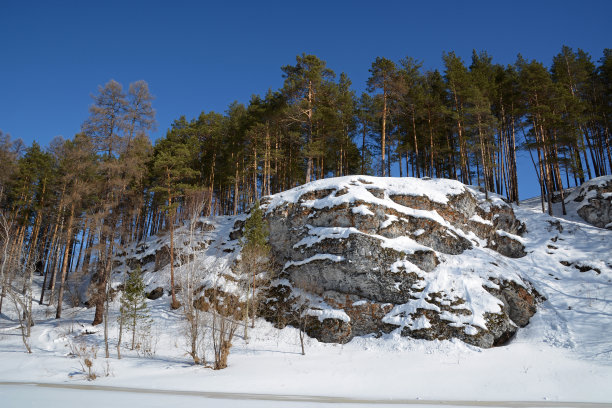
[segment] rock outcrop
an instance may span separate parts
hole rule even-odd
[[[577,208],[577,212],[581,218],[590,224],[600,228],[612,229],[612,176],[603,176],[588,181],[578,188],[568,197],[566,202],[575,202],[580,203]]]
[[[324,342],[346,343],[356,336],[395,332],[405,336],[426,339],[457,339],[482,347],[490,347],[504,343],[521,327],[527,324],[535,311],[538,295],[521,273],[504,264],[505,258],[525,256],[522,235],[526,228],[514,215],[512,207],[493,194],[488,199],[477,189],[449,180],[353,176],[316,181],[263,199],[261,203],[270,231],[270,243],[274,262],[273,281],[269,281],[270,274],[258,275],[256,286],[263,300],[257,313],[280,327],[290,325],[303,328],[307,334]],[[178,296],[184,296],[183,287],[193,286],[194,306],[205,311],[213,307],[222,313],[226,304],[236,305],[231,314],[241,319],[246,298],[241,288],[245,281],[240,265],[240,243],[245,220],[244,216],[199,219],[192,226],[188,223],[175,230],[175,272]],[[115,271],[118,278],[123,272],[140,267],[150,292],[149,299],[157,299],[169,290],[169,247],[167,237],[162,234],[127,249]]]
[[[387,333],[399,329],[402,335],[430,339],[458,338],[468,343],[488,347],[503,343],[514,334],[518,326],[524,326],[535,311],[536,293],[518,274],[502,274],[495,261],[499,257],[520,257],[525,255],[521,237],[525,227],[515,217],[511,207],[495,196],[485,201],[484,194],[455,181],[353,176],[316,181],[263,199],[262,204],[270,229],[270,245],[279,270],[278,279],[269,292],[261,315],[281,326],[288,324],[304,327],[308,334],[322,341],[343,343],[358,335]],[[479,270],[475,270],[473,259],[482,260]]]

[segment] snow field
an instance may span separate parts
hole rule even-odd
[[[528,231],[523,237],[527,256],[512,260],[483,248],[447,258],[423,292],[432,293],[450,285],[463,296],[471,297],[474,309],[469,322],[457,321],[453,323],[479,328],[478,309],[495,309],[499,304],[479,294],[486,291],[477,283],[495,276],[520,280],[525,276],[546,299],[531,320],[506,346],[485,350],[456,341],[426,341],[400,337],[397,331],[377,339],[372,336],[356,338],[346,345],[324,344],[312,339],[306,339],[306,356],[301,356],[298,330],[290,327],[280,330],[260,319],[249,333],[249,343],[244,342],[240,327],[234,341],[228,368],[220,371],[193,365],[186,351],[183,322],[179,312],[169,310],[169,296],[148,302],[154,321],[150,340],[155,353],[149,358],[124,348],[122,360],[116,360],[116,301],[111,308],[110,343],[111,358],[105,360],[102,327],[92,328],[93,309],[65,308],[63,320],[53,320],[53,310],[35,305],[36,326],[32,328],[32,355],[26,355],[10,305],[0,317],[0,382],[15,381],[67,384],[88,384],[78,358],[69,355],[76,345],[98,348],[93,368],[98,375],[94,385],[158,389],[242,393],[344,397],[371,399],[495,401],[572,401],[612,403],[612,232],[587,225],[575,213],[578,203],[568,203],[569,216],[552,218],[541,212],[538,200],[529,200],[514,208],[517,217],[527,223]],[[28,401],[49,401],[48,407],[60,406],[61,401],[89,398],[94,408],[98,397],[92,390],[82,397],[76,390],[58,394],[54,391],[29,393],[26,386],[0,386],[1,406],[26,406]],[[212,243],[195,262],[177,268],[177,273],[220,270],[237,254],[222,251],[235,243]],[[157,272],[145,268],[149,289],[166,284],[169,275],[165,269]],[[233,224],[227,220],[208,220],[218,227],[217,231],[199,236],[197,245],[217,233],[228,234]],[[215,406],[281,406],[276,402],[262,401],[236,402],[215,400]],[[168,396],[156,396],[150,406],[168,406]],[[144,253],[153,254],[163,243],[153,241]],[[418,328],[426,326],[429,322],[416,320],[402,323]],[[184,396],[171,401],[191,403],[201,397]],[[480,279],[472,281],[462,272],[469,267]],[[176,243],[194,242],[179,231]],[[223,277],[219,274],[200,276],[218,282]],[[309,402],[291,402],[292,406],[316,406]],[[137,399],[121,393],[126,405]],[[462,191],[453,183],[448,183],[448,191]],[[347,231],[321,231],[341,235]],[[312,239],[320,239],[324,234],[314,233]],[[395,265],[409,270],[411,265]],[[554,213],[561,214],[558,204]],[[36,277],[38,288],[42,281]],[[110,397],[109,404],[117,401]]]

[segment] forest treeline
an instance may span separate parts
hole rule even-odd
[[[68,140],[56,138],[45,149],[36,143],[29,146],[0,133],[0,281],[2,285],[0,308],[19,277],[22,307],[31,309],[33,274],[44,275],[43,291],[37,302],[54,305],[59,319],[66,290],[75,297],[81,283],[89,287],[89,303],[97,308],[93,324],[102,323],[114,256],[128,244],[169,229],[173,235],[174,226],[190,215],[194,202],[206,202],[202,216],[240,214],[260,198],[318,178],[359,174],[452,178],[506,196],[509,201],[518,202],[517,149],[528,150],[540,186],[543,210],[551,211],[552,194],[591,178],[612,172],[610,129],[612,114],[612,49],[607,49],[596,63],[585,51],[563,47],[548,68],[539,61],[528,61],[519,56],[513,65],[494,64],[487,52],[473,53],[469,66],[453,52],[443,53],[443,70],[423,70],[422,63],[410,57],[397,61],[377,57],[371,66],[366,93],[357,96],[346,73],[336,74],[316,55],[297,55],[295,64],[282,67],[284,87],[261,96],[253,96],[248,105],[233,102],[224,113],[204,112],[194,119],[177,118],[164,137],[152,144],[149,135],[156,123],[152,96],[145,81],[132,82],[127,90],[113,80],[99,88],[80,133]]]

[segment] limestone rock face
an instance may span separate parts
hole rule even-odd
[[[524,326],[535,311],[536,293],[517,273],[501,277],[495,258],[525,256],[521,236],[525,227],[514,215],[512,208],[495,195],[486,201],[483,193],[452,180],[352,176],[317,181],[262,199],[262,205],[270,230],[269,242],[278,268],[278,280],[273,284],[261,314],[281,326],[287,324],[304,327],[308,334],[326,342],[346,342],[356,335],[388,333],[399,328],[402,335],[430,339],[456,338],[483,347],[501,344],[513,335],[519,326]],[[476,269],[473,258],[483,259]]]
[[[612,229],[612,176],[603,176],[591,180],[585,183],[570,195],[567,200],[581,203],[577,209],[578,215],[590,224],[600,228]]]

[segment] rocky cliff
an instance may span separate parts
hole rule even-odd
[[[277,280],[272,284],[262,315],[281,326],[285,324],[302,325],[309,335],[328,342],[346,342],[355,336],[386,333],[399,329],[402,335],[430,339],[458,338],[470,344],[487,347],[503,343],[513,335],[519,326],[525,326],[535,311],[536,293],[520,274],[498,267],[505,257],[520,257],[525,255],[520,236],[526,227],[515,218],[512,208],[497,197],[484,198],[483,194],[458,182],[444,179],[384,178],[355,176],[316,181],[261,200],[270,229],[270,243],[277,266]]]
[[[357,336],[395,332],[405,336],[429,339],[457,339],[482,347],[490,347],[504,343],[535,314],[538,295],[526,279],[527,271],[517,270],[510,261],[525,255],[522,235],[526,226],[515,217],[512,207],[496,196],[485,197],[479,190],[451,180],[353,176],[316,181],[261,200],[270,232],[273,266],[266,277],[256,282],[263,304],[257,313],[280,328],[289,325],[301,327],[312,337],[325,342],[345,343]],[[175,271],[179,299],[195,299],[196,307],[205,310],[218,306],[228,296],[239,305],[234,315],[241,315],[247,297],[244,288],[250,280],[241,275],[239,240],[246,216],[193,219],[175,230]],[[163,233],[126,249],[117,259],[114,283],[120,285],[123,272],[141,266],[152,300],[167,295],[169,290],[169,238]]]

